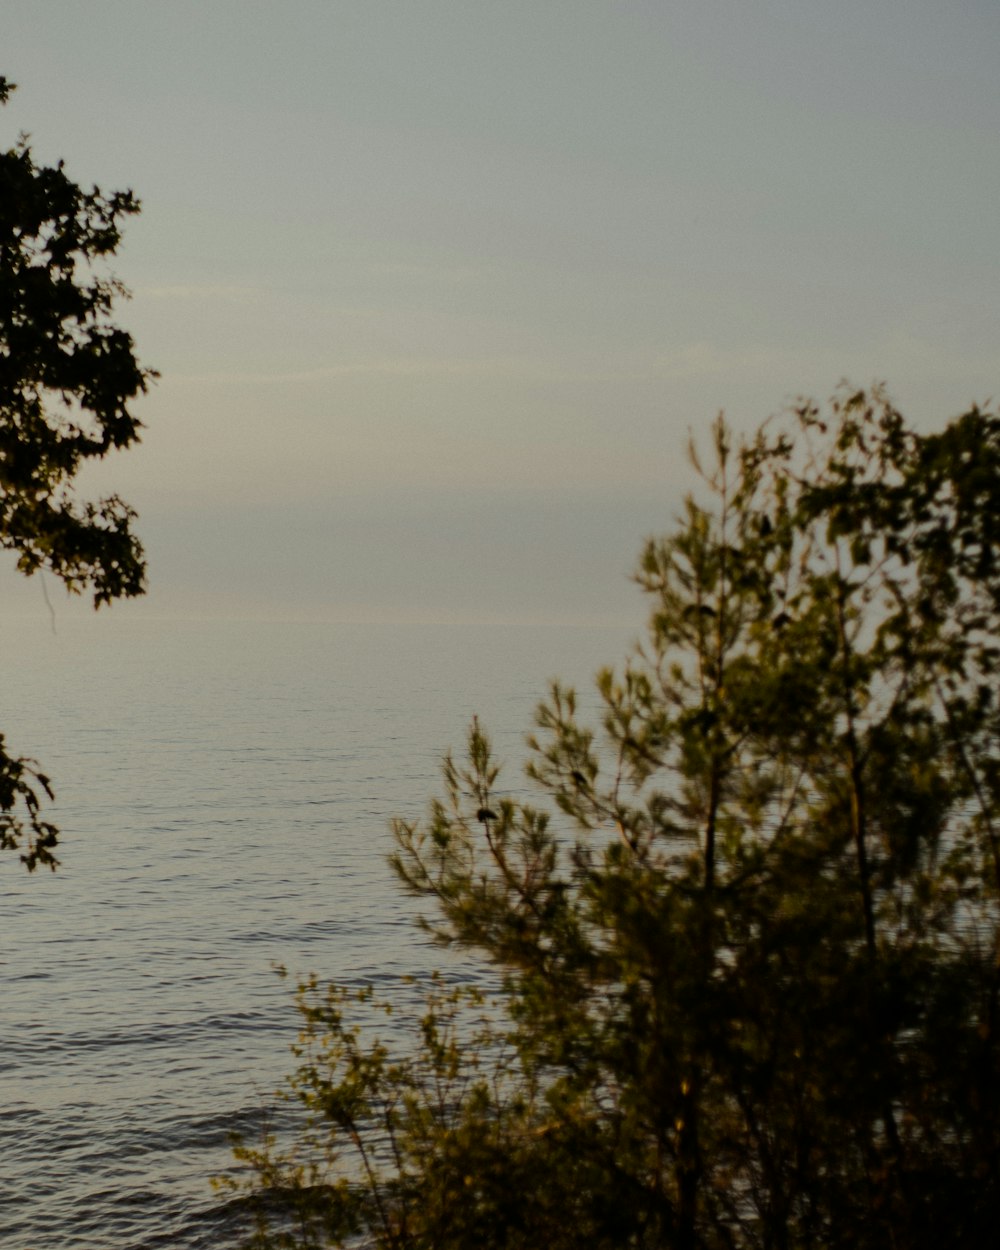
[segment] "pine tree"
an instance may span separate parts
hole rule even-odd
[[[676,1247],[680,1250],[983,1246],[1000,1220],[1000,911],[1000,725],[996,673],[1000,627],[1000,417],[976,407],[935,434],[917,434],[880,389],[839,392],[826,412],[809,402],[738,446],[721,417],[713,432],[714,460],[671,535],[647,543],[636,575],[652,605],[647,639],[619,670],[599,673],[602,725],[583,724],[573,691],[555,684],[539,710],[528,772],[548,802],[535,806],[504,795],[486,734],[473,723],[465,761],[445,760],[445,792],[422,822],[397,822],[394,866],[406,888],[432,906],[425,924],[438,940],[477,954],[499,988],[491,998],[435,982],[410,1046],[392,1049],[356,1022],[373,1004],[313,980],[300,988],[303,1029],[291,1094],[305,1116],[300,1140],[239,1146],[260,1217],[257,1246],[375,1245],[388,1248]]]

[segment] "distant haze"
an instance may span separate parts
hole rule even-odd
[[[627,578],[644,535],[667,526],[691,480],[684,447],[722,409],[748,429],[800,392],[826,398],[843,375],[862,385],[883,378],[904,412],[928,426],[998,392],[1000,8],[991,0],[947,6],[925,0],[758,0],[454,2],[439,0],[223,0],[138,4],[131,0],[5,0],[1,71],[20,86],[0,118],[0,143],[28,130],[39,161],[61,158],[80,182],[135,189],[145,202],[114,267],[135,295],[118,315],[162,380],[139,408],[148,428],[143,446],[93,475],[92,490],[118,490],[137,507],[151,563],[151,595],[125,613],[320,619],[638,622],[642,607]],[[46,616],[38,581],[19,587],[8,556],[0,577],[3,611]]]

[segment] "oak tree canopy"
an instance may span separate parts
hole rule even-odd
[[[143,593],[145,565],[141,545],[132,531],[135,512],[117,495],[95,500],[78,499],[74,482],[83,465],[138,442],[141,425],[130,407],[155,375],[137,362],[132,338],[112,320],[115,303],[128,292],[103,266],[119,247],[122,221],[140,210],[139,202],[130,190],[103,194],[97,186],[86,192],[66,174],[62,161],[53,166],[36,165],[26,135],[12,147],[0,152],[0,547],[17,553],[17,567],[28,576],[40,570],[52,573],[72,592],[92,591],[95,606]],[[43,863],[54,867],[57,829],[40,815],[43,796],[51,796],[50,783],[31,761],[9,755],[0,734],[0,849],[18,849],[29,870]],[[0,76],[0,105],[6,102],[15,85]]]

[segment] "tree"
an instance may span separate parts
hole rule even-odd
[[[290,1097],[303,1114],[301,1135],[238,1145],[258,1214],[257,1246],[375,1245],[388,1248],[673,1247],[685,1249],[978,1246],[988,1243],[1000,1216],[1000,714],[996,679],[1000,630],[1000,415],[975,408],[932,435],[915,432],[880,389],[839,391],[826,413],[808,401],[738,446],[721,417],[714,427],[714,461],[671,535],[647,543],[636,576],[652,603],[647,640],[618,671],[600,672],[601,730],[582,724],[574,692],[555,684],[539,709],[528,771],[558,815],[504,794],[485,733],[473,723],[466,762],[445,761],[445,793],[423,822],[397,822],[395,868],[406,888],[432,905],[424,923],[436,939],[479,955],[498,989],[491,997],[435,981],[409,1044],[380,1042],[366,1030],[372,1003],[313,979],[299,988],[303,1027]]]
[[[95,606],[143,593],[145,564],[141,547],[131,528],[135,513],[117,496],[81,503],[74,492],[76,475],[85,464],[138,441],[141,426],[129,406],[155,375],[137,364],[131,337],[111,320],[116,299],[128,295],[120,283],[98,267],[119,248],[121,220],[140,211],[132,191],[104,194],[96,187],[87,193],[66,175],[62,162],[53,167],[36,166],[25,135],[14,147],[0,153],[0,547],[18,552],[18,568],[27,575],[48,569],[73,593],[91,588]],[[18,849],[29,871],[41,863],[54,867],[58,830],[40,814],[44,796],[53,797],[49,781],[32,761],[8,755],[0,735],[0,849]],[[0,76],[0,105],[5,103],[15,86]]]

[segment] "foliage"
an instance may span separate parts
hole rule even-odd
[[[485,734],[473,723],[466,764],[445,761],[445,794],[422,823],[398,822],[395,867],[408,889],[431,904],[434,937],[480,955],[501,983],[492,1005],[434,985],[421,1026],[403,1045],[369,1040],[346,990],[307,983],[299,996],[304,1025],[293,1092],[307,1123],[300,1141],[239,1146],[260,1217],[256,1246],[455,1247],[903,1248],[987,1245],[1000,1215],[1000,946],[1000,720],[996,676],[1000,630],[1000,416],[975,408],[933,435],[915,433],[878,388],[837,394],[827,413],[808,402],[738,447],[721,418],[714,428],[714,463],[672,534],[646,543],[637,577],[652,602],[648,638],[619,671],[597,677],[604,718],[599,732],[581,722],[574,693],[555,684],[539,711],[529,772],[558,810],[557,816],[503,793]]]
[[[119,248],[121,219],[139,212],[139,202],[130,191],[103,194],[97,187],[86,193],[68,177],[61,162],[54,167],[36,166],[25,135],[14,147],[0,153],[0,546],[18,553],[18,568],[27,575],[49,569],[72,593],[91,588],[96,606],[143,592],[145,566],[141,546],[131,530],[134,513],[118,496],[80,502],[74,492],[75,477],[85,464],[138,441],[140,424],[128,407],[154,375],[137,364],[131,337],[111,321],[115,300],[128,294],[120,283],[97,268]],[[22,848],[22,859],[30,870],[39,864],[55,865],[56,828],[39,817],[42,794],[52,797],[48,781],[29,761],[8,756],[0,736],[0,849]],[[0,76],[0,104],[5,103],[14,86]]]

